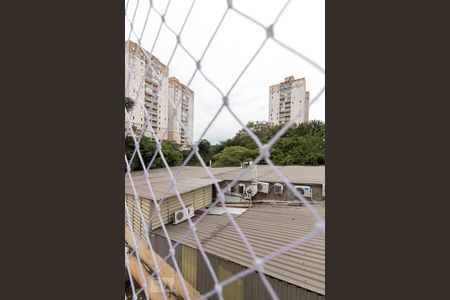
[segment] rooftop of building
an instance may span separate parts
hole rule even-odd
[[[295,165],[293,166],[279,166],[275,167],[292,183],[305,184],[325,184],[325,166],[303,166]],[[173,175],[176,175],[177,181],[183,179],[211,179],[206,171],[203,167],[189,166],[183,167],[171,167],[170,170]],[[209,167],[208,170],[214,177],[219,182],[223,180],[234,180],[245,170],[240,167],[223,167],[217,168]],[[284,181],[267,165],[257,165],[257,177],[258,181],[277,182]],[[149,178],[151,183],[156,182],[166,181],[171,179],[169,172],[167,168],[149,169]],[[143,183],[144,175],[143,171],[132,172],[133,180],[138,186]],[[251,169],[247,169],[245,174],[240,177],[239,181],[252,181],[252,173]],[[137,181],[133,178],[136,177]]]
[[[161,71],[167,75],[168,75],[169,71],[168,67],[164,64],[155,56],[149,52],[144,48],[141,45],[140,53],[141,54],[139,54],[141,58],[146,60],[147,62],[147,58],[151,58],[154,61],[155,65],[159,66]],[[130,40],[125,41],[125,43],[128,48],[129,52],[135,54],[139,46],[138,44]]]
[[[286,76],[284,81],[277,84],[271,85],[270,88],[273,88],[278,87],[287,83],[302,82],[306,83],[306,79],[304,77],[296,79],[295,78],[294,76],[288,76],[287,78]]]
[[[214,182],[203,167],[185,166],[187,167],[173,167],[169,169],[176,178],[176,186],[179,193],[182,193],[209,185],[225,180],[233,180],[237,178],[244,169],[237,167],[207,168],[214,177]],[[277,166],[277,168],[290,182],[295,184],[316,185],[325,183],[325,166]],[[161,168],[159,169],[153,169],[149,170],[149,180],[156,198],[159,199],[175,195],[175,188],[168,189],[171,185],[171,177],[167,168]],[[143,171],[131,172],[135,188],[140,196],[149,199],[153,199],[147,185]],[[257,180],[265,182],[283,182],[283,179],[278,176],[268,165],[257,165]],[[125,176],[125,193],[129,194],[133,194],[133,190],[130,182],[128,176]],[[252,181],[252,172],[249,168],[245,174],[241,175],[239,181]]]
[[[315,221],[307,208],[282,205],[258,204],[239,215],[232,215],[235,221],[245,236],[257,257],[262,258],[293,242],[298,240],[310,232],[315,228]],[[275,258],[264,265],[264,273],[268,275],[323,295],[325,295],[325,238],[323,233],[301,245]],[[207,214],[196,226],[196,231],[198,235],[203,249],[208,253],[250,268],[254,265],[252,258],[235,228],[227,215],[215,215]],[[165,226],[172,240],[193,248],[198,248],[187,221],[176,225],[170,224]],[[314,206],[321,217],[325,217],[325,206]],[[152,233],[164,237],[163,231],[160,227]],[[199,214],[193,218],[194,223],[199,216]]]
[[[305,184],[325,184],[325,166],[277,166],[276,168],[292,183]],[[284,180],[274,172],[270,166],[266,165],[257,165],[257,180],[267,182],[279,182]],[[215,178],[225,180],[233,180],[237,178],[243,169],[233,167],[235,168],[220,168],[221,170],[216,171]],[[241,181],[252,181],[252,172],[250,170],[238,179]]]
[[[151,191],[148,185],[143,171],[139,172],[134,172],[131,174],[133,183],[132,185],[128,176],[125,176],[125,193],[133,195],[134,193],[133,186],[139,196],[143,198],[150,199],[159,200],[173,196],[175,196],[177,191],[180,195],[203,187],[212,185],[215,181],[205,178],[177,178],[175,187],[172,184],[172,180],[167,172],[167,176],[158,176],[158,172],[154,173],[150,172],[149,180]]]
[[[169,84],[175,84],[181,88],[181,89],[186,90],[189,94],[193,95],[194,93],[191,89],[184,84],[180,82],[178,78],[174,77],[169,77]]]

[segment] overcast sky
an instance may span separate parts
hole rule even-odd
[[[269,86],[284,81],[285,76],[306,77],[306,85],[311,101],[324,85],[324,74],[307,62],[283,48],[270,39],[230,93],[230,107],[245,125],[248,121],[268,121],[269,97]],[[265,38],[265,31],[253,23],[233,11],[229,11],[207,52],[202,62],[202,71],[219,88],[226,93]],[[281,41],[325,68],[325,0],[292,0],[274,28],[275,36]],[[196,0],[190,16],[181,35],[181,42],[196,59],[200,58],[215,29],[219,23],[227,7],[227,0]],[[189,86],[195,93],[194,104],[194,140],[198,139],[223,102],[221,96],[198,72]],[[267,26],[271,24],[284,4],[286,0],[233,0],[234,7]],[[228,111],[224,110],[203,137],[214,143],[232,137],[241,127]],[[179,46],[169,66],[169,76],[176,76],[182,83],[187,84],[196,68],[195,63]],[[192,0],[172,0],[167,11],[166,23],[178,33],[191,6]],[[176,43],[176,38],[164,25],[153,50],[154,55],[167,65]],[[148,52],[152,49],[161,19],[155,12],[151,11],[142,40],[142,45]],[[134,22],[134,29],[140,36],[149,7],[149,0],[140,0]],[[310,119],[325,120],[325,97],[323,94],[310,108]],[[127,16],[132,19],[138,0],[129,0]],[[153,0],[155,6],[162,14],[167,4],[167,0]],[[130,27],[128,21],[125,21],[125,40],[129,37]],[[130,40],[137,41],[133,33]]]

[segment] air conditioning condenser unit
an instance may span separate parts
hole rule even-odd
[[[283,184],[279,183],[275,183],[274,186],[274,193],[277,194],[281,195],[283,192],[283,188],[284,188]]]
[[[265,193],[267,194],[269,191],[269,183],[263,182],[258,182],[257,184],[258,192]]]
[[[294,186],[297,191],[302,195],[305,197],[309,197],[310,198],[312,194],[312,191],[310,186],[304,186],[296,185],[298,186]]]
[[[187,213],[182,209],[174,212],[174,220],[173,224],[178,224],[186,220],[190,217],[192,218],[194,215],[194,208],[191,204],[191,206],[186,207],[187,211]]]

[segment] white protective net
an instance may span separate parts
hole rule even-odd
[[[135,90],[131,97],[135,104],[131,110],[125,109],[125,136],[131,137],[135,147],[131,155],[125,155],[126,172],[124,177],[131,192],[125,202],[126,243],[125,248],[125,274],[128,284],[125,298],[132,299],[241,299],[246,295],[257,295],[250,292],[224,292],[228,286],[253,274],[257,276],[265,289],[264,298],[278,299],[294,297],[282,294],[281,288],[274,288],[271,272],[266,272],[265,267],[272,261],[282,258],[286,266],[285,272],[290,273],[289,268],[296,268],[296,261],[289,260],[286,254],[318,238],[324,239],[325,225],[323,214],[295,188],[288,177],[270,159],[270,148],[295,124],[292,118],[265,144],[244,124],[232,103],[233,91],[243,76],[269,41],[284,51],[315,68],[323,77],[322,86],[309,102],[311,107],[324,93],[324,68],[302,53],[300,49],[295,49],[277,38],[277,26],[292,1],[280,1],[279,8],[271,22],[261,22],[236,7],[231,0],[212,1],[224,7],[222,15],[202,51],[194,54],[189,51],[183,33],[187,22],[202,21],[191,17],[202,1],[183,1],[189,2],[180,26],[175,30],[167,20],[167,15],[174,4],[170,1],[126,0],[125,5],[126,40],[134,40],[133,52],[142,59],[126,60],[126,94],[130,95],[130,89]],[[225,203],[225,193],[247,174],[253,172],[251,167],[242,168],[226,185],[219,185],[219,180],[200,154],[197,144],[214,124],[221,121],[219,115],[224,111],[228,112],[256,143],[260,152],[254,163],[265,162],[273,174],[277,177],[302,205],[303,210],[309,214],[308,221],[309,226],[303,226],[303,221],[297,219],[293,226],[299,229],[289,242],[276,242],[265,252],[255,250],[238,220]],[[181,52],[192,60],[192,69],[181,70],[189,75],[185,86],[189,87],[198,75],[220,95],[221,103],[218,109],[207,112],[211,119],[204,127],[198,139],[193,140],[192,128],[184,128],[185,123],[180,123],[181,129],[188,133],[186,137],[191,151],[179,168],[170,167],[163,152],[162,142],[170,135],[168,125],[161,130],[153,121],[153,108],[139,100],[144,92],[145,74],[154,74],[155,98],[167,87],[160,70],[155,67],[153,52],[158,42],[162,31],[171,34],[175,42],[168,60],[163,63],[170,68],[176,54]],[[258,27],[265,37],[243,67],[237,71],[229,87],[225,90],[211,78],[215,76],[204,72],[204,59],[226,19],[232,15],[242,19],[246,25]],[[197,159],[207,178],[211,179],[216,193],[210,205],[194,218],[189,217],[185,222],[185,231],[178,232],[175,239],[171,233],[173,225],[165,219],[162,209],[171,194],[183,211],[188,212],[179,177],[193,156]],[[212,250],[205,250],[205,238],[198,231],[210,211],[221,206],[231,231],[240,241],[251,261],[242,264],[243,268],[225,275],[211,259]],[[181,244],[188,239],[192,242],[191,248],[199,252],[194,261],[189,259],[193,271],[197,273],[201,260],[205,272],[212,282],[208,290],[200,283],[180,263],[187,263],[177,254]],[[156,141],[156,150],[151,158],[144,157],[139,145],[144,133]],[[154,164],[158,159],[170,180],[170,185],[161,186],[152,174]],[[159,236],[165,239],[165,254],[156,249],[155,240],[151,238],[152,224],[152,215],[157,219]],[[175,102],[168,96],[168,108],[175,115],[182,107],[182,101]],[[134,109],[142,111],[142,123],[137,127],[132,117]],[[160,23],[154,35],[145,35],[152,20]],[[142,166],[138,183],[132,171],[132,162]],[[305,278],[318,278],[317,271],[312,270],[310,275],[304,274]],[[143,194],[148,195],[149,203],[142,201]],[[139,67],[144,67],[141,73],[133,72]],[[305,288],[325,296],[314,288]],[[312,265],[316,257],[311,257]],[[135,74],[144,74],[137,78]],[[136,20],[140,19],[139,27]]]

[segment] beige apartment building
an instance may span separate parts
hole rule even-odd
[[[168,125],[169,131],[168,136],[169,140],[172,140],[180,144],[185,148],[192,146],[191,140],[193,137],[193,128],[194,106],[194,92],[182,83],[180,83],[178,79],[174,77],[169,77],[169,96],[172,102],[169,104]],[[175,113],[175,107],[178,105],[177,111]]]
[[[135,105],[131,115],[131,120],[132,124],[140,133],[144,128],[144,124],[149,123],[145,130],[144,134],[153,139],[152,129],[160,140],[163,138],[163,134],[166,130],[168,126],[168,110],[169,106],[168,79],[169,71],[167,67],[142,47],[138,53],[138,45],[131,41],[125,41],[125,96],[129,97],[135,101]],[[145,112],[143,105],[147,109],[148,115]],[[147,68],[148,63],[152,65]],[[127,120],[126,121],[126,127],[128,127]]]
[[[298,114],[300,115],[293,121],[297,124],[308,121],[309,103],[309,93],[306,89],[306,83],[305,78],[295,79],[293,75],[285,78],[285,81],[275,85],[270,86],[269,97],[269,122],[276,125],[286,123]]]

